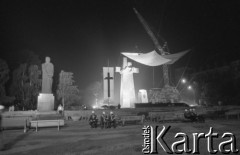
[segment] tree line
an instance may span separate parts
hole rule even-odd
[[[17,67],[10,71],[9,67],[6,61],[0,58],[0,104],[1,104],[7,107],[14,105],[15,109],[20,110],[37,110],[37,97],[41,91],[42,73],[41,66],[41,62],[39,58],[35,53],[31,52],[27,52],[26,56],[17,66]],[[62,70],[59,74],[59,78],[57,82],[56,98],[62,103],[62,105],[67,107],[72,106],[79,104],[81,97],[80,90],[75,84],[74,77],[72,72],[66,72]]]

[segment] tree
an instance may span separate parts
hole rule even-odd
[[[0,59],[0,95],[1,97],[6,95],[5,86],[5,85],[9,78],[9,69],[7,64],[4,60]]]
[[[222,101],[224,105],[231,104],[238,104],[239,83],[239,79],[236,78],[234,74],[236,74],[234,70],[234,73],[229,66],[225,68],[220,68],[220,69],[207,72],[201,74],[196,77],[195,78],[199,86],[198,88],[198,92],[200,99],[205,101],[209,104],[213,105],[217,105],[218,101]]]
[[[37,97],[40,91],[41,84],[41,80],[40,77],[41,71],[37,65],[28,65],[26,62],[25,64],[21,64],[18,68],[13,71],[13,79],[12,83],[10,87],[10,93],[15,96],[17,102],[16,105],[17,106],[22,109],[36,109],[37,101]]]
[[[12,102],[14,99],[15,98],[6,96],[5,85],[6,83],[9,79],[9,69],[7,64],[4,60],[0,59],[0,104],[3,104]]]
[[[37,104],[37,98],[41,89],[41,82],[42,80],[40,79],[41,71],[37,65],[30,65],[28,69],[28,79],[29,77],[28,81],[29,85],[28,83],[29,96],[30,102],[34,104],[30,104],[32,105],[32,109],[35,109]]]
[[[79,94],[80,92],[77,86],[73,85],[75,81],[73,79],[73,73],[69,72],[67,72],[61,71],[59,75],[59,82],[57,90],[57,98],[60,99],[61,99],[63,107],[65,108],[65,106],[71,106],[74,102],[78,102],[80,100],[80,96]]]

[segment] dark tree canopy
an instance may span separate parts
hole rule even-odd
[[[60,99],[61,99],[63,107],[67,107],[74,106],[74,104],[79,103],[79,101],[81,98],[79,92],[80,94],[80,92],[76,85],[74,85],[73,74],[74,73],[61,71],[59,75],[59,81],[57,91],[57,98]]]

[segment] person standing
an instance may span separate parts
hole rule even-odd
[[[61,115],[63,115],[63,110],[64,112],[63,106],[60,104],[58,107],[58,113]]]
[[[122,108],[121,107],[120,102],[118,105],[118,109]]]

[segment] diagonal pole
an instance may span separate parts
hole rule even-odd
[[[151,30],[149,26],[145,20],[135,8],[133,8],[135,13],[142,24],[148,35],[149,35],[153,42],[155,46],[161,54],[161,55],[165,55],[168,53],[164,51],[163,47],[161,47],[157,39],[154,34]],[[164,84],[165,86],[169,86],[169,82],[168,67],[165,63],[163,66],[163,74]]]

